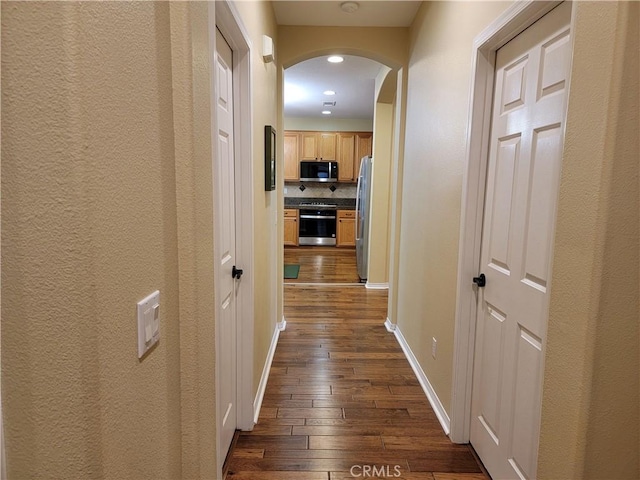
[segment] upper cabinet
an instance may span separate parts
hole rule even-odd
[[[330,160],[335,161],[337,158],[337,135],[334,133],[323,132],[319,134],[319,150],[318,152],[319,156],[318,160]]]
[[[358,177],[360,162],[361,158],[372,153],[372,132],[342,132],[338,134],[338,143],[339,149],[338,158],[339,166],[338,171],[339,177],[339,181],[348,182],[356,182]]]
[[[295,181],[299,180],[299,141],[300,135],[295,132],[284,132],[284,181]]]
[[[351,182],[356,178],[354,170],[354,159],[356,140],[356,134],[349,132],[338,133],[338,181]]]
[[[331,132],[302,132],[300,135],[301,149],[300,160],[315,160],[336,161],[336,147],[337,141],[336,134]]]
[[[303,160],[310,161],[321,160],[338,162],[338,181],[352,183],[357,181],[360,160],[363,156],[371,155],[372,143],[372,132],[327,132],[305,131],[284,131],[284,181],[299,181],[299,162]]]
[[[300,160],[315,160],[317,155],[318,149],[318,137],[317,132],[303,132],[299,134],[300,136]]]
[[[358,163],[358,169],[359,167],[359,163],[361,158],[365,156],[372,156],[372,138],[373,136],[371,132],[361,132],[356,135],[356,160]],[[357,178],[357,172],[356,175]]]

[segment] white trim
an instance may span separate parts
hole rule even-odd
[[[464,170],[461,223],[460,230],[456,312],[455,321],[453,378],[451,416],[451,440],[456,443],[468,443],[470,436],[471,397],[477,300],[470,278],[478,274],[484,203],[494,70],[496,51],[506,43],[558,5],[560,1],[534,1],[530,0],[514,3],[474,40],[472,55],[473,60],[466,162]]]
[[[245,273],[238,284],[236,314],[237,324],[237,399],[237,428],[250,431],[254,425],[253,405],[254,315],[254,284],[253,207],[254,203],[253,184],[252,120],[251,49],[250,37],[233,2],[229,0],[209,2],[209,31],[211,55],[215,55],[215,27],[219,28],[233,50],[234,100],[234,146],[236,170],[235,174],[236,230],[236,260]],[[219,477],[224,459],[218,448],[217,452]],[[215,110],[212,108],[212,132],[215,132]],[[220,417],[218,421],[216,437],[219,444]],[[215,69],[211,68],[210,72],[213,92],[213,77]],[[216,343],[220,336],[216,335]]]
[[[321,286],[324,287],[361,287],[365,285],[362,283],[323,283],[301,282],[284,282],[284,287],[290,286],[294,286],[317,287]]]
[[[286,328],[287,323],[285,317],[283,316],[281,321],[277,323],[276,328],[280,331],[284,331]]]
[[[0,480],[7,480],[6,459],[5,447],[4,436],[4,431],[2,414],[1,399],[0,395]]]
[[[397,325],[391,322],[391,320],[387,317],[386,322],[385,320],[384,325],[387,331],[391,333],[395,332]]]
[[[395,336],[416,376],[445,433],[449,436],[450,428],[450,419],[444,407],[411,349],[397,324],[392,324],[388,318],[385,324],[388,331],[390,327]]]
[[[217,214],[218,203],[216,197],[216,188],[215,184],[217,176],[215,160],[217,151],[214,139],[218,136],[215,133],[217,129],[217,117],[215,107],[215,85],[214,72],[217,72],[216,65],[216,21],[215,10],[210,3],[208,10],[209,32],[209,53],[210,75],[211,135],[211,145],[213,189],[213,209],[214,213],[213,226],[214,258],[216,258],[218,245]],[[215,357],[216,361],[215,374],[216,408],[216,445],[221,445],[222,418],[220,414],[221,409],[220,402],[220,398],[217,393],[221,391],[220,386],[220,378],[219,369],[220,361],[219,357],[220,347],[219,307],[216,303],[215,308],[214,330],[215,328]],[[217,470],[217,476],[221,478],[222,467],[224,458],[220,448],[216,448]],[[214,298],[218,297],[219,274],[218,269],[214,266]]]
[[[365,288],[369,289],[380,290],[389,289],[389,284],[388,282],[384,283],[374,283],[366,282],[365,287]]]
[[[253,404],[253,421],[255,425],[258,422],[260,411],[266,388],[271,366],[276,349],[280,333],[286,329],[286,321],[283,315],[282,321],[277,323],[273,335],[271,343],[263,369],[257,392]]]
[[[234,4],[228,1],[216,2],[216,25],[221,31],[233,50],[234,98],[234,148],[236,160],[235,184],[236,194],[236,260],[245,272],[239,285],[237,307],[238,330],[237,335],[237,381],[238,407],[237,427],[242,430],[251,430],[253,426],[253,409],[252,405],[253,391],[254,283],[254,252],[253,239],[254,211],[252,132],[251,75],[251,44],[248,33]]]

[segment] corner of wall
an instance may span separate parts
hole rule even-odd
[[[640,474],[640,447],[637,427],[640,422],[640,365],[638,307],[640,292],[639,210],[640,206],[638,160],[640,149],[638,137],[638,5],[634,2],[575,2],[573,59],[560,195],[558,209],[546,355],[538,473],[540,478],[637,478]]]

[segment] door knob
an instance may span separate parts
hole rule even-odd
[[[482,272],[478,277],[474,277],[473,279],[473,283],[477,284],[478,287],[484,287],[486,284],[486,278],[484,274]]]
[[[237,269],[235,265],[232,268],[232,278],[239,279],[240,279],[243,274],[243,270],[241,269]]]

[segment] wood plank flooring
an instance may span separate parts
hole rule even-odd
[[[284,264],[299,264],[301,268],[297,279],[286,279],[284,284],[297,283],[359,283],[360,279],[357,273],[355,248],[303,246],[304,247],[285,247],[284,252]]]
[[[356,478],[420,480],[488,480],[469,446],[452,444],[442,430],[435,415],[394,337],[383,326],[387,309],[386,291],[368,290],[361,286],[317,286],[285,285],[285,316],[288,326],[281,334],[275,355],[258,423],[252,432],[239,432],[228,458],[226,479],[231,480],[343,480]]]

